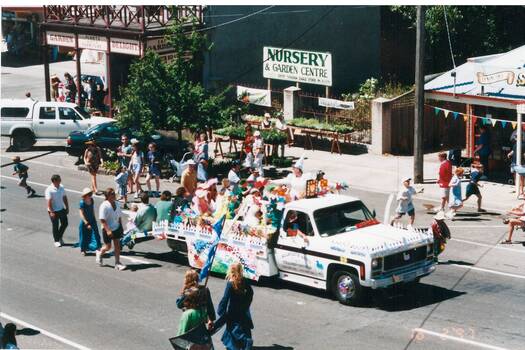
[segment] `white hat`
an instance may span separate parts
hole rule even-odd
[[[302,155],[296,162],[293,166],[295,168],[297,168],[301,170],[302,171],[303,171],[304,155]]]
[[[407,176],[403,178],[402,181],[402,182],[411,181],[412,179],[412,177],[408,176]]]
[[[258,130],[254,132],[254,136],[257,137],[261,136],[261,134],[259,130]]]
[[[196,165],[195,161],[192,159],[188,160],[185,164],[190,165]]]
[[[260,192],[257,188],[252,188],[249,193],[252,194]]]
[[[139,143],[139,140],[135,138],[132,138],[130,141],[131,144],[135,144]]]
[[[434,217],[435,220],[444,220],[445,218],[445,214],[443,210],[440,210]]]
[[[93,192],[93,190],[89,188],[88,189],[87,187],[83,189],[81,195],[83,197],[89,194],[92,194]]]

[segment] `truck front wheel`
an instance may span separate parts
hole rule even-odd
[[[35,142],[34,137],[28,132],[17,132],[13,137],[13,147],[15,151],[26,151],[30,149],[32,147]]]
[[[359,282],[359,278],[352,272],[342,270],[344,271],[338,271],[333,274],[331,284],[331,290],[340,303],[346,305],[357,306],[361,305],[365,302],[366,298],[366,292],[365,288],[361,286]]]

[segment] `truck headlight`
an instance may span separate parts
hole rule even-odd
[[[382,269],[382,258],[376,258],[372,260],[372,264],[371,265],[373,270],[378,270]]]

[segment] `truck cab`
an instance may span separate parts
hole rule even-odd
[[[323,197],[293,201],[286,205],[282,223],[274,250],[275,263],[282,279],[330,291],[344,304],[356,305],[362,303],[369,288],[384,288],[397,283],[414,281],[432,272],[435,268],[433,253],[433,238],[431,233],[424,230],[403,230],[379,223],[375,218],[375,214],[370,211],[360,199],[341,195],[328,195]]]

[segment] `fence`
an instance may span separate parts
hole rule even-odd
[[[387,106],[383,107],[383,111],[389,111],[390,115],[390,122],[383,125],[382,132],[387,134],[391,145],[382,151],[400,155],[409,155],[413,154],[414,131],[414,119],[415,97],[414,90],[393,99],[382,102]],[[466,131],[466,124],[463,118],[436,116],[433,108],[425,105],[424,111],[423,136],[424,151],[427,152],[460,148],[464,148]],[[465,112],[465,106],[457,103],[447,103],[439,106],[460,112]],[[388,118],[388,112],[383,112],[382,119]]]
[[[331,123],[338,123],[351,126],[356,130],[350,134],[350,141],[353,142],[371,144],[371,115],[369,102],[355,102],[356,110],[341,110],[319,106],[319,98],[327,96],[307,92],[303,90],[299,94],[299,113],[294,117],[314,118],[322,122]],[[272,108],[266,107],[250,105],[249,109],[251,114],[261,115],[265,112],[275,113],[282,110],[283,106],[283,90],[271,89]],[[252,84],[238,83],[238,85],[259,89],[267,89],[267,87],[260,86],[256,86]],[[338,99],[343,99],[339,97],[328,96],[329,98]]]

